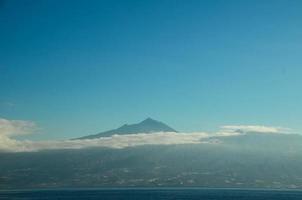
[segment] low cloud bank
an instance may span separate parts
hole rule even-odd
[[[42,141],[31,141],[27,140],[23,141],[17,141],[9,138],[3,143],[5,144],[0,144],[0,149],[8,151],[16,152],[29,151],[37,151],[46,149],[50,150],[59,149],[79,149],[93,147],[101,147],[114,148],[118,149],[142,145],[162,145],[185,144],[196,144],[201,143],[203,138],[208,138],[208,134],[204,133],[185,133],[163,132],[159,132],[150,134],[146,133],[123,135],[114,135],[111,137],[106,137],[95,139],[73,140],[64,140]]]
[[[228,125],[226,126],[222,126],[221,129],[226,132],[230,132],[247,133],[251,132],[260,133],[290,133],[290,129],[281,127],[264,126],[246,125]]]
[[[218,132],[212,133],[201,132],[185,133],[166,132],[146,133],[123,135],[114,135],[110,137],[106,137],[95,139],[73,140],[56,140],[42,141],[20,140],[13,139],[14,136],[33,133],[36,128],[35,123],[27,121],[0,119],[0,151],[9,152],[26,152],[43,150],[66,149],[78,149],[94,147],[99,147],[116,148],[118,149],[142,145],[164,145],[187,144],[212,143],[217,143],[217,141],[212,141],[208,138],[215,137],[224,137],[244,134],[249,132],[266,133],[283,133],[287,129],[275,127],[259,126],[231,126],[233,125],[226,126],[222,126]]]

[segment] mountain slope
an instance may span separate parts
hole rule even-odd
[[[137,124],[129,124],[131,125],[126,124],[116,129],[111,130],[99,133],[94,135],[90,135],[78,138],[76,139],[93,139],[103,137],[108,137],[116,134],[121,135],[130,134],[145,133],[164,132],[177,132],[177,131],[165,124],[159,121],[149,118],[148,118],[143,121]]]
[[[243,188],[292,189],[296,188],[302,189],[302,135],[260,134],[250,134],[218,138],[221,143],[210,143],[175,145],[149,145],[139,146],[122,149],[96,148],[73,150],[63,150],[17,153],[0,153],[0,189],[33,188],[92,187],[129,187],[133,186],[148,187],[162,186],[167,187],[179,187],[184,186],[191,187]]]

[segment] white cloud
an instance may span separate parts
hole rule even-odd
[[[194,144],[203,143],[202,139],[209,138],[209,135],[205,133],[185,133],[163,132],[156,133],[146,133],[123,135],[114,135],[111,137],[106,137],[95,139],[73,140],[34,141],[27,140],[23,141],[17,141],[6,137],[4,143],[0,143],[0,150],[18,152],[23,151],[37,151],[45,149],[77,149],[93,147],[101,147],[114,148],[118,149],[142,145],[162,145],[185,144]]]
[[[36,127],[35,123],[30,121],[16,120],[9,120],[2,118],[0,118],[0,135],[5,136],[14,136],[28,134],[32,133]]]
[[[18,151],[22,149],[19,148],[22,146],[22,141],[19,141],[11,138],[11,137],[20,135],[31,134],[36,128],[36,127],[35,123],[30,121],[16,120],[9,120],[2,118],[0,118],[0,150],[9,151],[16,151],[18,148]]]
[[[291,129],[279,127],[266,126],[248,125],[226,125],[228,126],[223,126],[221,127],[222,131],[226,132],[235,133],[233,132],[246,133],[250,132],[261,133],[289,133]]]
[[[17,148],[19,151],[20,142],[19,142],[16,140],[10,138],[4,135],[0,135],[0,151],[12,151],[14,152]]]
[[[142,145],[165,145],[188,144],[210,143],[217,144],[217,137],[224,137],[245,134],[249,132],[266,133],[283,133],[289,130],[278,127],[256,126],[243,125],[233,126],[222,126],[218,132],[214,133],[197,132],[187,133],[164,132],[132,134],[126,135],[114,135],[110,137],[106,137],[95,139],[73,140],[48,140],[42,141],[20,140],[16,140],[12,138],[14,136],[32,133],[36,126],[33,122],[18,120],[9,120],[0,118],[0,151],[16,152],[45,150],[62,149],[77,149],[93,147],[99,147],[116,148],[118,149]],[[208,140],[208,139],[215,136],[216,140]]]

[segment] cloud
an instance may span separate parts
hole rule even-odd
[[[21,151],[20,147],[21,143],[21,142],[18,141],[10,138],[4,135],[0,135],[0,151],[11,151],[9,152]]]
[[[10,138],[16,136],[29,134],[33,133],[36,128],[36,126],[34,122],[21,120],[10,120],[2,118],[0,118],[0,150],[8,151],[12,151],[21,150],[20,148],[22,145],[22,141],[20,141]]]
[[[166,145],[189,144],[210,143],[217,144],[217,137],[225,137],[246,134],[249,132],[266,133],[282,133],[288,129],[277,127],[257,126],[241,125],[233,126],[235,125],[222,126],[220,131],[212,133],[200,132],[182,133],[168,132],[146,133],[123,135],[114,135],[110,137],[106,137],[94,139],[74,140],[48,140],[42,141],[18,140],[11,138],[14,136],[32,133],[36,128],[35,123],[29,121],[0,119],[0,151],[11,152],[25,152],[45,150],[64,149],[78,149],[96,147],[102,147],[119,149],[143,145]],[[216,140],[210,140],[213,136]]]
[[[23,135],[32,133],[35,129],[36,127],[35,123],[30,121],[16,120],[9,120],[2,118],[0,118],[0,136],[7,136],[11,137],[12,136]]]
[[[3,146],[6,148],[2,148],[0,142],[0,149],[8,151],[18,152],[23,151],[37,151],[46,149],[50,150],[59,149],[79,149],[93,147],[103,147],[119,149],[143,145],[164,145],[187,144],[196,144],[206,142],[201,140],[209,137],[208,133],[185,133],[163,132],[158,132],[156,133],[146,133],[123,135],[114,135],[110,137],[106,137],[95,139],[73,140],[64,140],[42,141],[32,141],[28,140],[22,141],[18,141],[10,139],[5,142],[9,142],[9,145]]]
[[[266,126],[248,125],[226,125],[228,126],[223,126],[221,127],[222,131],[228,133],[228,132],[231,133],[237,132],[242,133],[254,132],[257,133],[290,133],[290,129],[286,128],[278,127]]]

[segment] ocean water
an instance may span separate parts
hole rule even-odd
[[[242,200],[302,200],[302,191],[292,191],[270,190],[246,190],[224,189],[199,189],[193,188],[195,189],[83,189],[49,190],[42,190],[0,191],[0,199],[15,200],[65,200],[69,200],[73,199],[76,200],[92,200],[96,199],[103,200]]]

